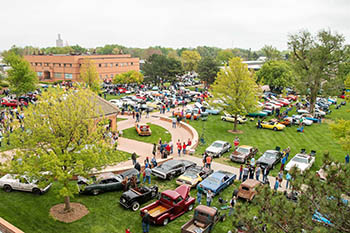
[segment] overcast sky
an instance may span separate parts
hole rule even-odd
[[[55,46],[55,41],[59,32],[64,41],[71,45],[79,44],[84,47],[94,47],[106,44],[119,44],[131,47],[146,47],[158,45],[176,48],[201,46],[205,45],[226,48],[238,47],[243,48],[259,49],[266,44],[275,46],[279,49],[287,49],[288,34],[295,33],[302,29],[307,29],[314,33],[323,28],[329,28],[344,35],[347,43],[350,43],[350,0],[253,0],[247,1],[219,0],[79,0],[13,0],[9,1],[1,1],[0,10],[1,29],[0,38],[0,50],[8,49],[12,45],[22,46],[29,45],[40,47]]]

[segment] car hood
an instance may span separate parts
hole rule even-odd
[[[209,189],[213,191],[217,190],[219,188],[220,184],[221,183],[217,183],[211,182],[206,179],[204,180],[200,183],[203,187],[205,189]]]
[[[233,157],[244,158],[248,155],[246,154],[244,154],[237,151],[235,151],[231,154]]]
[[[209,146],[206,150],[207,152],[211,152],[216,153],[221,151],[221,148],[220,148]]]
[[[151,170],[161,173],[166,174],[170,171],[161,167],[156,167]]]
[[[276,161],[273,159],[269,159],[265,157],[260,157],[257,162],[259,163],[268,164],[270,165],[274,163],[272,162]]]
[[[296,166],[298,168],[302,171],[303,171],[307,168],[308,164],[302,163],[297,163],[293,161],[290,161],[286,166],[286,170],[290,171],[289,170],[293,167]]]

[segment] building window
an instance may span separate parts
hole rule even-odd
[[[102,67],[102,64],[99,64],[99,67]]]
[[[62,77],[62,73],[56,73],[55,71],[54,76],[54,78],[61,78]]]
[[[48,63],[44,63],[44,66],[48,66],[49,64]]]
[[[118,63],[116,63],[115,66],[118,67]]]
[[[133,62],[130,63],[132,67],[133,63]]]
[[[42,63],[38,63],[38,66],[42,66]]]
[[[108,67],[108,65],[109,64],[105,63],[105,67]]]
[[[110,77],[113,78],[113,74],[111,74]]]
[[[70,65],[71,68],[72,66],[72,64],[68,64]]]
[[[64,64],[64,67],[66,67],[66,64]]]
[[[72,74],[71,73],[68,73],[64,74],[65,79],[72,79]]]
[[[123,65],[123,63],[120,63],[121,68]]]
[[[105,75],[106,80],[108,77],[108,75]]]
[[[113,63],[111,63],[110,66],[113,67]]]
[[[102,75],[99,75],[100,79],[102,79]]]
[[[42,76],[42,72],[37,72],[37,76],[40,77]]]

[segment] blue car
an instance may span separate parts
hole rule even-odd
[[[216,195],[227,187],[231,184],[233,183],[236,178],[236,175],[229,172],[223,171],[216,171],[201,182],[199,185],[202,185],[204,190],[206,191],[209,190],[215,195]]]
[[[331,220],[329,220],[320,213],[317,211],[315,211],[312,217],[312,220],[315,221],[328,225],[331,225],[329,226],[334,225],[329,221]]]
[[[219,109],[211,108],[207,108],[205,112],[209,113],[207,114],[217,115],[221,112],[220,111]]]

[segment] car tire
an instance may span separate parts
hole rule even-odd
[[[194,205],[192,203],[190,206],[189,204],[188,211],[191,211],[193,209]]]
[[[226,119],[224,118],[221,119],[224,121],[226,121]]]
[[[171,173],[168,177],[169,180],[172,180],[174,177],[173,173],[172,175]]]
[[[100,190],[96,189],[95,188],[92,192],[93,195],[95,196],[99,194],[100,192]]]
[[[32,193],[36,194],[37,195],[41,195],[42,194],[41,190],[37,188],[33,188]]]
[[[8,193],[12,191],[12,187],[9,185],[4,185],[3,188],[4,191]]]
[[[237,197],[238,193],[238,189],[235,189],[233,193],[234,194],[232,195]]]
[[[151,197],[154,198],[157,196],[157,193],[154,189],[151,193]]]
[[[272,129],[275,131],[277,131],[277,128],[275,127]]]
[[[131,208],[134,212],[138,210],[140,208],[140,204],[139,203],[135,201],[135,202],[132,203]]]
[[[165,218],[163,221],[163,226],[166,226],[169,222],[169,218]]]

